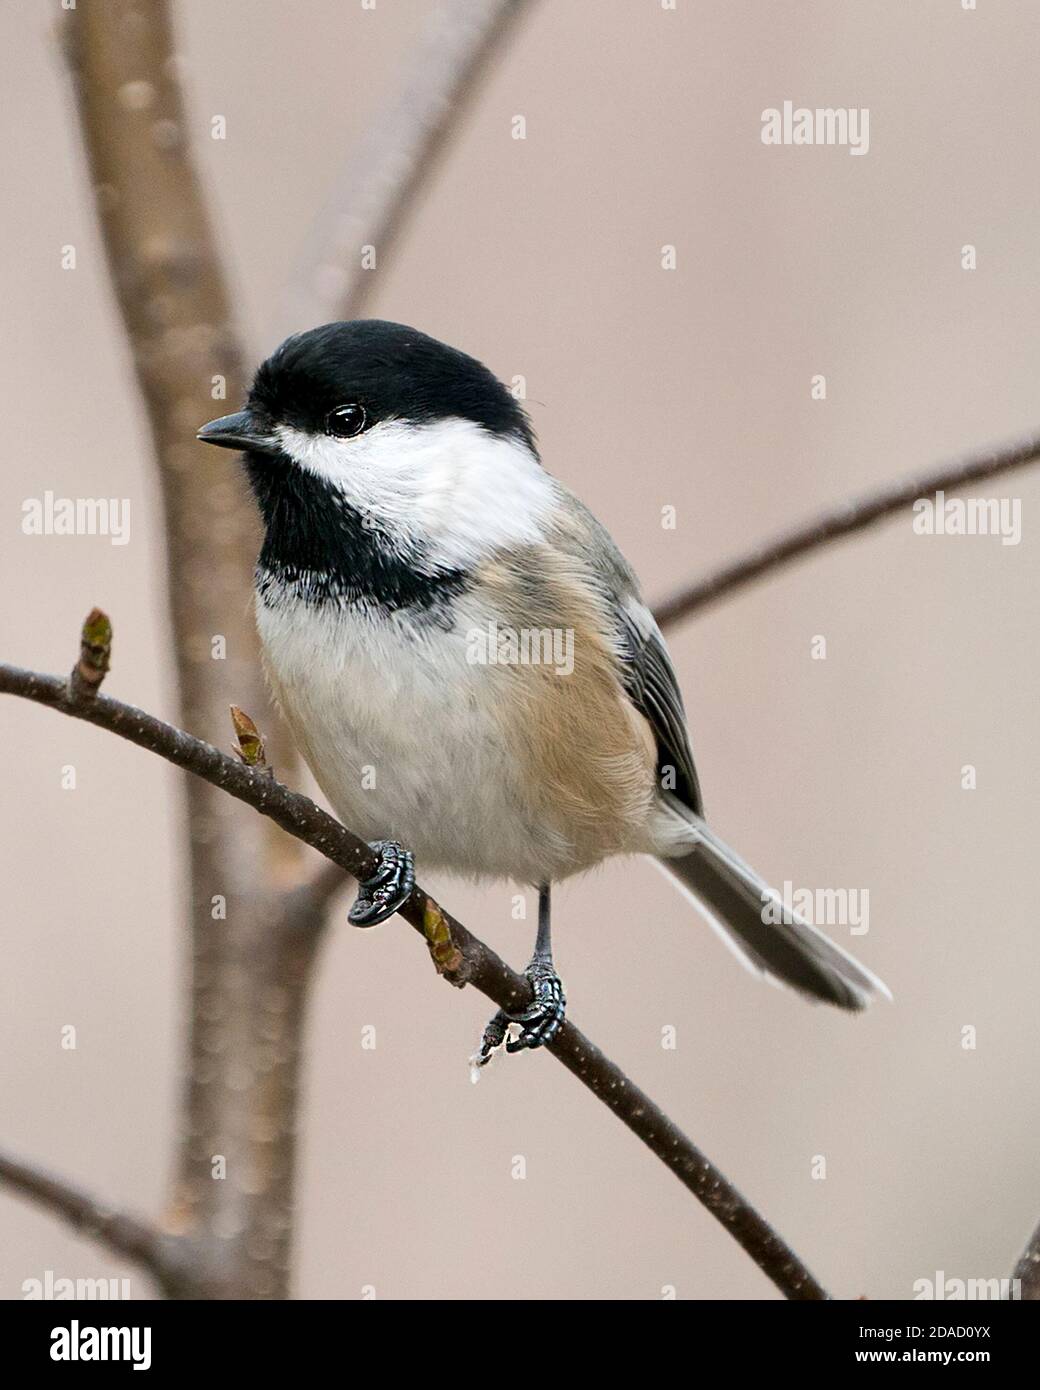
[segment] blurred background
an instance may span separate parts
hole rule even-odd
[[[505,380],[522,375],[546,463],[608,524],[654,599],[823,505],[1036,425],[1040,290],[1037,262],[1040,26],[1029,0],[964,11],[958,0],[873,4],[542,0],[518,26],[381,276],[370,313],[413,324],[482,358]],[[1007,1277],[1039,1215],[1037,933],[1029,877],[1039,835],[1036,711],[1040,469],[969,494],[1021,499],[1023,538],[915,536],[909,515],[805,561],[670,632],[710,817],[774,883],[869,890],[869,933],[833,932],[891,985],[895,1000],[858,1019],[812,1007],[743,973],[649,864],[617,861],[557,895],[557,953],[575,1019],[706,1150],[839,1297],[912,1298],[915,1279]],[[466,1064],[491,1009],[484,997],[441,985],[408,927],[349,930],[344,900],[326,947],[310,1017],[302,1122],[296,1291],[301,1297],[502,1298],[776,1298],[764,1275],[636,1139],[547,1055],[510,1058],[471,1087]],[[0,853],[4,887],[0,1097],[3,1142],[136,1209],[158,1209],[173,1160],[185,962],[179,858],[180,774],[106,733],[5,698]],[[9,57],[0,159],[8,195],[0,495],[0,658],[46,670],[68,670],[81,617],[95,602],[112,614],[117,634],[109,692],[169,717],[174,712],[156,480],[100,244],[54,32],[58,7],[13,0],[0,11],[0,40]],[[182,3],[177,8],[194,139],[255,361],[273,348],[280,294],[344,156],[395,84],[430,7],[416,0]],[[150,1285],[48,1217],[0,1191],[0,1297],[21,1298],[24,1279],[129,1274],[137,1296]],[[761,113],[783,104],[870,108],[870,151],[763,146]],[[45,492],[131,499],[131,541],[22,534],[22,503]],[[429,881],[447,905],[518,967],[528,958],[532,925],[511,920],[511,890]],[[227,116],[227,140],[208,138],[213,115]],[[64,244],[78,247],[74,273],[59,266]],[[826,401],[810,399],[813,375],[826,375]],[[77,1027],[76,1051],[59,1046],[64,1025]],[[193,731],[227,746],[228,730]]]

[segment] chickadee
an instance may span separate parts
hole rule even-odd
[[[349,917],[362,926],[386,919],[404,902],[414,882],[412,853],[424,867],[538,887],[538,936],[528,973],[534,1002],[515,1018],[499,1011],[485,1031],[478,1060],[484,1063],[504,1040],[511,1052],[551,1042],[564,1018],[565,998],[550,952],[550,886],[615,854],[648,854],[660,861],[747,964],[817,1000],[858,1011],[885,985],[830,940],[784,908],[759,876],[706,825],[681,696],[665,643],[624,557],[588,509],[542,467],[529,420],[512,394],[480,362],[409,327],[380,320],[333,323],[289,337],[258,369],[245,409],[204,425],[199,440],[240,451],[267,530],[255,574],[256,613],[268,680],[321,791],[345,823],[372,841],[381,869],[361,890]]]

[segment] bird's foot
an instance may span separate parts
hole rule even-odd
[[[373,875],[359,883],[358,895],[348,914],[348,919],[353,926],[370,927],[383,922],[402,907],[410,895],[415,883],[413,855],[394,840],[373,842],[369,847],[379,857],[379,867]]]
[[[564,1021],[566,1001],[562,982],[550,960],[536,956],[523,972],[531,984],[534,997],[531,1004],[521,1012],[512,1015],[501,1008],[489,1022],[484,1031],[479,1051],[472,1061],[477,1068],[486,1065],[504,1041],[507,1054],[537,1048],[552,1042]]]

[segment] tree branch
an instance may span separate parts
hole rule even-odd
[[[437,7],[430,19],[398,94],[370,125],[327,202],[315,220],[301,256],[301,269],[286,291],[277,336],[332,320],[358,318],[375,285],[377,272],[362,268],[362,246],[374,246],[380,265],[403,228],[422,186],[435,172],[465,109],[528,0],[455,0]]]
[[[675,623],[711,603],[784,566],[804,554],[866,528],[911,505],[917,499],[995,477],[1040,459],[1040,434],[1033,434],[1014,444],[973,455],[883,487],[877,491],[846,502],[763,543],[744,556],[693,583],[683,587],[654,607],[657,620],[662,627]]]
[[[111,1252],[146,1270],[166,1290],[177,1283],[177,1263],[172,1257],[171,1243],[168,1237],[154,1225],[128,1213],[115,1210],[62,1178],[28,1162],[0,1151],[0,1183],[28,1198],[31,1202],[52,1213]]]
[[[354,877],[370,876],[377,866],[369,846],[306,797],[279,784],[266,768],[248,765],[134,707],[100,694],[76,699],[63,679],[0,664],[0,693],[14,694],[106,729],[162,757],[257,810]],[[790,1248],[677,1126],[568,1019],[548,1050],[620,1118],[705,1206],[789,1299],[826,1299],[825,1291]],[[424,937],[438,972],[457,987],[470,983],[500,1007],[514,1011],[530,1002],[530,984],[417,885],[400,914]]]
[[[83,0],[62,17],[62,34],[104,250],[155,452],[165,513],[167,582],[182,723],[218,738],[226,719],[226,690],[233,689],[273,736],[275,765],[291,769],[296,752],[270,711],[252,613],[251,576],[259,544],[259,521],[240,472],[194,439],[199,425],[245,395],[245,364],[221,254],[191,152],[191,124],[178,77],[180,58],[168,0]],[[169,1228],[197,1245],[195,1296],[284,1297],[288,1290],[302,1025],[325,905],[316,893],[295,888],[301,869],[302,847],[265,821],[236,813],[212,786],[192,778],[186,786],[191,963],[188,1035],[175,1181],[168,1216]],[[212,1157],[219,1152],[245,1182],[213,1182]],[[214,902],[224,903],[234,929],[214,929]]]
[[[242,399],[245,386],[244,356],[231,307],[231,296],[190,147],[190,124],[178,79],[178,54],[167,0],[91,0],[63,16],[64,48],[108,266],[154,445],[169,538],[168,581],[183,723],[215,733],[226,720],[226,688],[234,688],[258,719],[268,710],[251,607],[251,577],[258,546],[258,523],[243,480],[194,437],[199,425],[221,411],[219,401]],[[246,847],[237,841],[227,869],[247,858]],[[225,638],[225,658],[213,660],[213,639]]]

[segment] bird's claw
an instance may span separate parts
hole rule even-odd
[[[485,1027],[478,1053],[470,1061],[477,1067],[486,1066],[492,1059],[494,1052],[501,1046],[507,1035],[510,1025],[510,1020],[504,1011],[499,1009]]]
[[[487,1065],[495,1051],[504,1043],[506,1052],[510,1054],[547,1045],[556,1037],[565,1017],[566,1001],[562,981],[551,964],[536,957],[524,972],[532,987],[533,1002],[520,1013],[511,1014],[500,1008],[485,1028],[478,1054],[473,1060],[478,1068]]]
[[[379,859],[379,865],[375,873],[359,883],[358,895],[348,914],[348,919],[353,926],[370,927],[383,922],[402,907],[410,895],[415,883],[413,855],[394,840],[372,842],[370,847]]]

